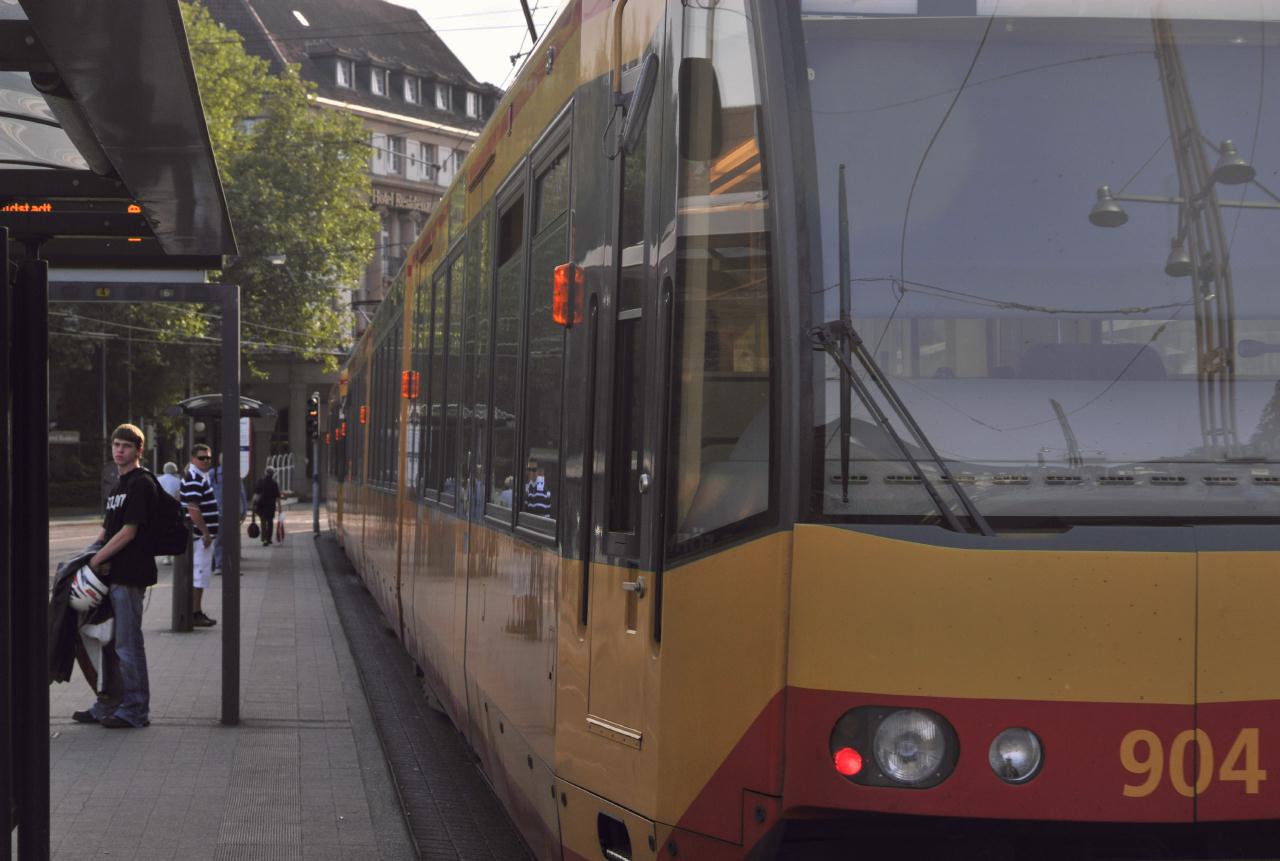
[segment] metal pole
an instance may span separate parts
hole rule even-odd
[[[320,489],[321,485],[320,478],[321,473],[319,460],[320,452],[318,433],[310,439],[312,454],[311,460],[312,476],[312,496],[313,534],[318,535],[320,531]]]
[[[222,468],[222,508],[220,526],[223,554],[222,594],[223,598],[222,667],[222,723],[228,725],[239,724],[240,657],[240,555],[238,465],[230,469]],[[221,286],[222,338],[222,436],[224,440],[239,440],[240,350],[240,295],[237,285],[225,284]]]
[[[24,383],[13,388],[12,440],[17,450],[13,465],[13,500],[20,500],[22,505],[10,508],[14,532],[21,540],[12,544],[12,642],[23,644],[12,665],[13,699],[15,705],[13,786],[23,788],[18,809],[18,855],[23,861],[49,858],[50,846],[48,648],[47,632],[49,535],[48,508],[48,262],[38,259],[38,245],[31,244],[19,268],[13,306],[15,323],[12,343],[11,372]]]
[[[192,618],[193,570],[192,536],[188,534],[186,551],[173,557],[172,571],[171,628],[174,632],[189,632],[193,630]]]
[[[13,647],[11,620],[12,596],[12,563],[11,520],[13,513],[10,494],[12,457],[9,429],[12,420],[11,395],[12,368],[10,351],[0,348],[0,410],[3,414],[0,436],[0,812],[6,825],[0,856],[5,861],[11,859],[11,832],[15,823],[12,816],[13,806],[13,678],[12,665]],[[8,228],[0,228],[0,262],[3,266],[3,274],[0,278],[0,344],[10,344],[11,320],[10,300],[11,292],[8,259]]]

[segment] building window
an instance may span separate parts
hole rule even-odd
[[[410,178],[422,181],[437,182],[439,166],[436,162],[437,156],[436,145],[420,142],[415,142],[410,149],[411,154],[417,149],[416,157],[411,155],[411,167]]]
[[[410,75],[406,75],[404,81],[404,101],[414,104],[421,104],[421,79],[416,76]]]
[[[470,118],[479,118],[481,113],[481,103],[480,94],[468,91],[466,94],[466,115]]]
[[[353,61],[348,59],[338,58],[336,61],[335,74],[336,84],[341,87],[354,88],[354,66]]]
[[[386,135],[374,132],[370,136],[371,158],[371,172],[380,175],[387,173],[388,155],[388,144]]]
[[[435,100],[437,109],[447,111],[451,110],[451,105],[450,88],[448,84],[442,83],[436,83],[436,95]]]
[[[467,155],[466,151],[459,149],[454,151],[453,156],[454,165],[453,166],[453,172],[456,173],[460,172]]]
[[[381,273],[384,277],[388,277],[392,274],[391,269],[390,224],[391,214],[384,214],[381,218],[379,238],[379,260]]]
[[[404,175],[405,171],[405,164],[406,142],[405,137],[395,136],[388,137],[390,162],[389,165],[389,172],[398,175]]]
[[[388,70],[375,67],[370,69],[370,81],[371,91],[374,95],[383,96],[387,96],[388,92]]]

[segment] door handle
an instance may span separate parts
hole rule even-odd
[[[622,581],[622,589],[626,592],[634,592],[637,598],[642,598],[645,593],[645,582],[643,576],[639,576],[633,581]]]

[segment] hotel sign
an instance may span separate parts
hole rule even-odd
[[[372,203],[376,206],[386,206],[399,209],[415,210],[424,213],[431,213],[436,199],[423,194],[379,188],[374,188],[372,194]]]

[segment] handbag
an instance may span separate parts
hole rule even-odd
[[[285,539],[285,525],[283,515],[277,520],[276,527],[276,534],[275,539],[276,543],[283,543]]]
[[[256,521],[256,512],[253,512],[251,516],[251,522],[247,529],[247,534],[250,539],[256,539],[260,537],[261,530]]]

